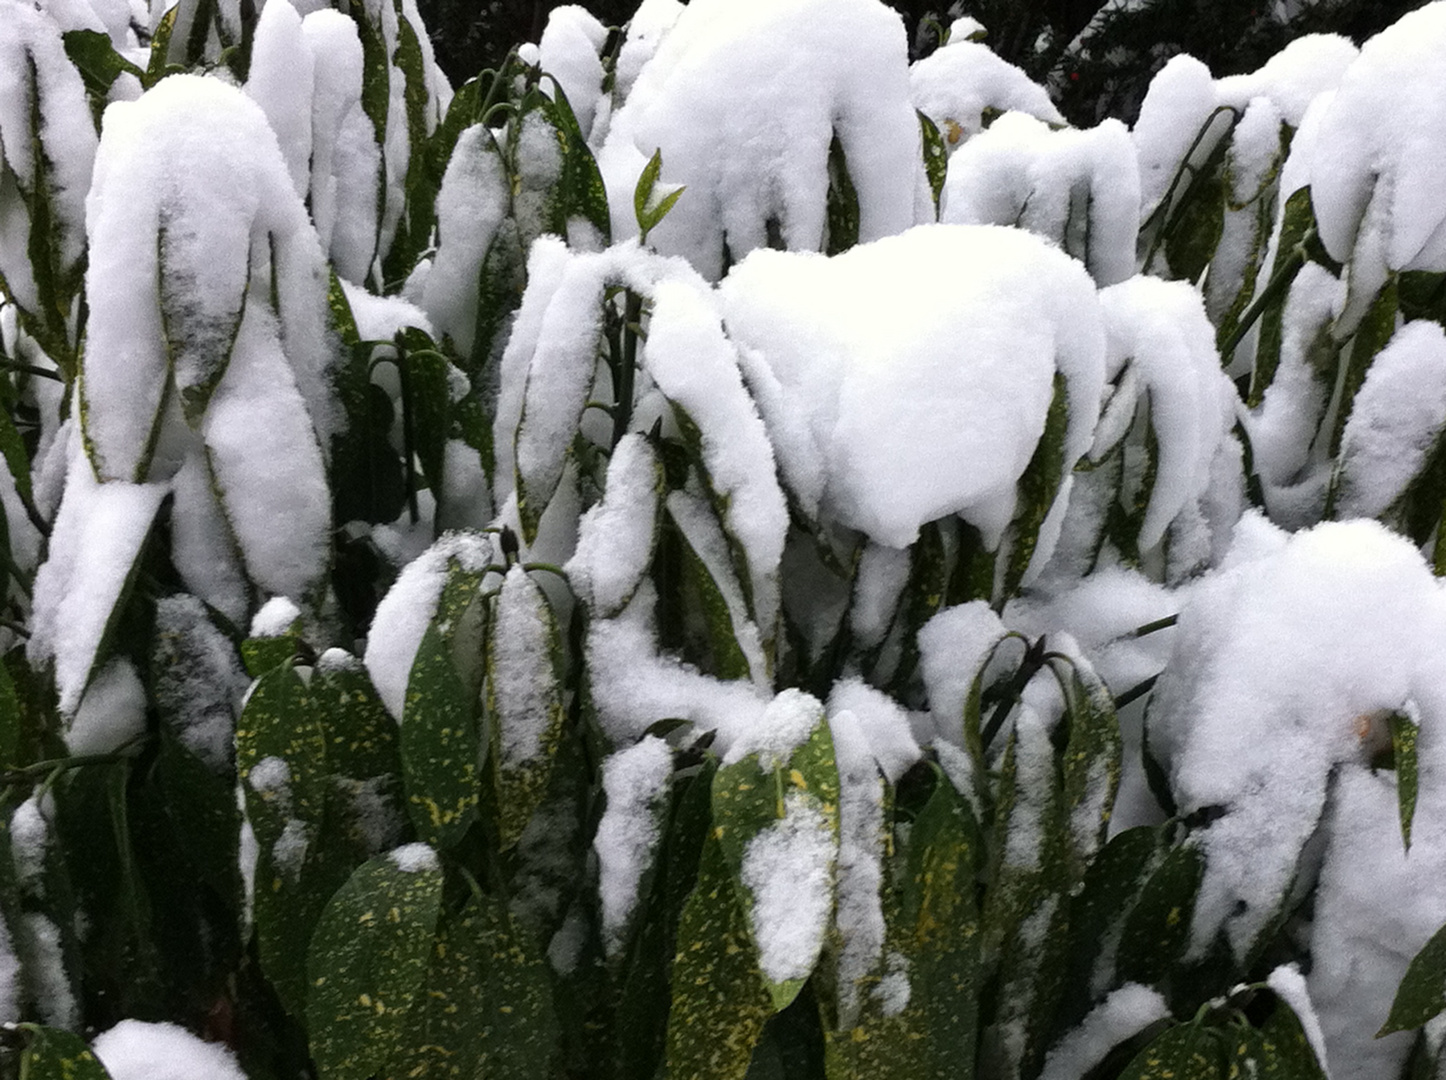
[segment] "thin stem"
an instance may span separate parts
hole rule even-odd
[[[555,564],[543,562],[529,562],[521,564],[524,572],[545,572],[556,576],[571,588],[569,577],[563,569]]]
[[[49,379],[59,382],[64,383],[65,379],[59,372],[5,358],[0,358],[0,368]]]
[[[1228,364],[1235,349],[1271,303],[1289,286],[1306,261],[1305,244],[1314,237],[1314,230],[1310,230],[1276,272],[1266,286],[1242,316],[1236,327],[1220,348],[1221,365]]]
[[[1124,636],[1134,638],[1141,638],[1176,625],[1178,620],[1178,614],[1164,617],[1142,625]]]
[[[1223,112],[1232,112],[1238,121],[1241,112],[1233,106],[1223,105],[1215,108],[1200,128],[1175,173],[1165,194],[1145,222],[1143,228],[1148,228],[1158,216],[1163,215],[1153,237],[1142,267],[1142,273],[1149,273],[1152,263],[1167,232],[1168,215],[1176,191],[1183,177],[1188,173],[1193,177],[1198,171],[1191,163],[1191,158],[1213,126],[1216,118]]]
[[[616,447],[631,425],[632,417],[638,342],[641,336],[642,296],[628,289],[626,296],[623,335],[623,353],[617,374],[612,447]]]
[[[1158,680],[1159,675],[1149,677],[1115,698],[1115,706],[1117,711],[1123,708],[1151,691]]]
[[[78,755],[65,758],[43,760],[27,766],[0,771],[0,784],[14,784],[31,781],[38,776],[49,774],[53,777],[66,771],[98,765],[116,764],[130,760],[134,757],[128,750],[148,740],[150,736],[142,734],[130,739],[117,750],[110,753]]]

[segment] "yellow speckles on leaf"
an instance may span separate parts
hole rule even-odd
[[[501,1005],[498,1010],[504,1014],[511,1015],[515,1009],[510,1005]]]
[[[401,922],[401,913],[399,908],[393,905],[388,912],[388,917],[389,921],[395,924]]]
[[[360,925],[370,925],[375,919],[374,912],[369,910],[359,915],[357,920]]]
[[[796,787],[803,790],[807,790],[808,784],[802,772],[796,768],[792,768],[789,773],[790,782]]]
[[[1172,927],[1178,924],[1182,917],[1182,912],[1180,906],[1176,906],[1171,908],[1166,918],[1166,925]]]
[[[371,1008],[373,1003],[369,994],[363,993],[358,996],[358,1002],[365,1008]]]
[[[950,145],[957,145],[963,136],[964,130],[960,124],[952,118],[945,118],[943,125],[946,138]]]

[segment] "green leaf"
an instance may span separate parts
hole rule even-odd
[[[653,1077],[666,1051],[672,968],[682,910],[696,882],[701,854],[711,826],[711,788],[718,760],[709,755],[693,776],[675,777],[670,794],[670,804],[655,860],[639,888],[640,903],[630,922],[632,934],[622,960],[624,974],[616,1013],[619,1077]]]
[[[1040,530],[1063,480],[1065,443],[1070,411],[1067,384],[1063,375],[1057,372],[1054,378],[1054,392],[1043,433],[1019,482],[1018,509],[1011,527],[1012,539],[1001,599],[1007,600],[1015,596],[1035,551]]]
[[[827,240],[824,252],[830,256],[842,253],[857,244],[859,236],[860,213],[858,195],[849,174],[845,152],[841,141],[835,131],[830,144],[827,165],[829,184],[826,207]]]
[[[1120,1074],[1118,1080],[1227,1080],[1226,1047],[1221,1036],[1216,1030],[1196,1024],[1186,1024],[1168,1028],[1137,1054]]]
[[[1305,1032],[1300,1019],[1284,999],[1277,996],[1275,1006],[1263,1023],[1250,1031],[1249,1047],[1241,1063],[1241,1076],[1257,1076],[1262,1080],[1326,1080],[1326,1075]],[[1254,1062],[1255,1070],[1250,1069],[1250,1062]]]
[[[550,1074],[547,1065],[556,1053],[559,1032],[551,998],[550,974],[544,955],[499,902],[479,894],[458,913],[443,912],[437,927],[422,995],[417,1000],[408,1025],[415,1033],[393,1073],[398,1077],[419,1076],[472,1080],[477,1077],[500,1080],[525,1080]]]
[[[1021,1037],[1005,1048],[1004,1075],[1028,1074],[1038,1064],[1063,985],[1071,881],[1067,853],[1067,829],[1058,764],[1042,721],[1022,723],[1030,713],[1021,711],[1007,746],[998,786],[992,884],[985,901],[984,950],[999,957],[996,1011],[990,1022],[1015,1028]]]
[[[640,242],[646,243],[647,235],[665,218],[686,188],[680,186],[662,196],[655,196],[655,188],[662,169],[662,155],[659,147],[650,159],[641,174],[634,191],[634,210],[640,233]]]
[[[563,169],[558,188],[562,229],[558,230],[561,235],[567,235],[566,222],[579,216],[593,226],[605,246],[611,242],[611,216],[605,187],[598,167],[561,85],[548,75],[554,94],[543,101],[542,107],[558,134],[563,156]],[[676,199],[677,191],[658,215],[659,221]]]
[[[418,647],[408,684],[400,733],[400,748],[408,811],[420,837],[442,849],[455,845],[477,819],[480,792],[477,772],[479,739],[474,709],[475,695],[469,695],[448,647],[435,623],[429,624]]]
[[[286,1008],[296,1017],[305,1016],[307,992],[306,949],[313,929],[332,891],[344,880],[350,863],[323,843],[328,787],[324,740],[311,692],[288,661],[265,673],[253,687],[236,729],[237,771],[259,854],[255,873],[254,914],[260,963]]]
[[[743,903],[736,892],[724,846],[715,832],[705,842],[700,860],[696,885],[683,908],[678,930],[678,949],[672,972],[673,993],[667,1034],[667,1069],[670,1076],[695,1080],[742,1080],[746,1075],[754,1048],[776,1003],[757,964]]]
[[[148,65],[142,83],[148,90],[169,73],[168,66],[170,43],[176,20],[181,4],[177,4],[169,9],[161,19],[152,35]]]
[[[1127,918],[1116,961],[1116,978],[1121,982],[1133,981],[1148,985],[1158,984],[1177,969],[1188,944],[1195,903],[1204,868],[1204,860],[1195,844],[1186,843],[1171,850],[1141,889],[1139,898]]]
[[[980,955],[981,936],[974,884],[982,841],[968,806],[936,766],[929,766],[933,782],[925,802],[915,811],[909,832],[887,864],[888,879],[882,895],[887,932],[885,951],[903,958],[895,970],[885,969],[884,979],[906,980],[908,995],[901,1003],[897,985],[886,998],[879,983],[856,1027],[826,1033],[827,1080],[970,1080],[974,1076],[982,973]]]
[[[925,172],[928,180],[936,216],[938,212],[940,199],[947,174],[948,158],[946,145],[937,127],[929,117],[921,111],[916,110],[921,130],[921,139]]]
[[[1341,440],[1357,394],[1376,356],[1386,345],[1394,334],[1399,305],[1398,274],[1392,273],[1371,303],[1355,332],[1348,357],[1334,425],[1331,433],[1330,452],[1333,457],[1339,456]]]
[[[247,673],[253,678],[259,678],[283,663],[293,660],[297,654],[301,639],[296,633],[285,633],[273,636],[247,638],[241,643],[240,651]]]
[[[747,679],[753,675],[746,655],[738,641],[739,634],[751,628],[740,625],[748,619],[741,583],[737,580],[724,533],[709,503],[684,491],[673,491],[666,500],[667,513],[660,524],[668,539],[676,541],[679,577],[676,593],[670,590],[666,595],[681,597],[680,611],[697,616],[680,618],[685,639],[684,656],[709,674],[722,679]]]
[[[28,1036],[19,1073],[28,1080],[109,1080],[110,1075],[83,1040],[79,1036],[67,1031],[30,1024],[21,1026]]]
[[[1072,897],[1069,924],[1070,951],[1066,964],[1066,984],[1080,989],[1078,993],[1064,995],[1055,1030],[1062,1033],[1080,1023],[1098,999],[1091,991],[1095,985],[1118,986],[1112,964],[1106,972],[1095,972],[1105,941],[1122,939],[1124,921],[1134,907],[1139,891],[1155,866],[1159,832],[1150,826],[1139,826],[1122,831],[1111,839],[1087,866],[1078,892]]]
[[[9,410],[0,408],[0,452],[15,482],[16,488],[23,498],[29,499],[32,493],[31,474],[29,459],[23,440],[10,415]]]
[[[1072,882],[1082,881],[1087,865],[1104,844],[1119,784],[1123,752],[1122,738],[1112,695],[1088,661],[1080,656],[1073,658],[1067,685],[1067,715],[1069,736],[1063,759],[1063,799],[1069,834],[1067,849]]]
[[[194,293],[196,285],[187,265],[196,252],[183,249],[179,256],[174,255],[169,216],[164,206],[161,211],[158,240],[159,256],[160,316],[169,369],[184,417],[193,430],[199,430],[208,404],[228,367],[248,301],[251,273],[249,257],[244,280],[231,283],[239,287],[228,297],[219,289],[214,289],[207,300],[229,299],[232,307],[223,313],[197,303]]]
[[[1231,140],[1227,137],[1221,139],[1209,158],[1195,174],[1190,185],[1166,228],[1165,251],[1173,276],[1192,282],[1197,281],[1214,256],[1222,234],[1227,193],[1223,171],[1224,152]]]
[[[1276,257],[1272,267],[1272,280],[1281,279],[1284,283],[1275,300],[1262,312],[1255,360],[1247,401],[1248,407],[1255,408],[1261,404],[1266,390],[1273,382],[1279,363],[1283,330],[1283,313],[1289,290],[1288,286],[1301,267],[1292,261],[1296,251],[1309,235],[1315,235],[1315,219],[1308,185],[1290,194],[1285,203]]]
[[[311,1051],[322,1080],[367,1080],[406,1056],[414,1041],[412,1028],[419,1012],[413,1005],[424,988],[442,896],[443,876],[434,854],[422,845],[411,845],[371,860],[357,869],[326,905],[306,955],[310,984],[307,1012]]]
[[[172,733],[168,725],[162,724],[159,729],[160,750],[157,760],[157,777],[167,813],[177,836],[187,855],[218,895],[239,907],[242,889],[237,851],[240,828],[240,817],[231,780],[216,773]]]
[[[348,845],[357,863],[373,856],[399,839],[405,816],[401,801],[402,773],[397,725],[385,708],[360,661],[348,655],[326,654],[314,670],[310,688],[324,741],[334,812],[328,814],[326,827],[340,831],[337,840]]]
[[[515,844],[545,797],[566,716],[566,697],[563,684],[564,666],[558,629],[545,594],[519,565],[507,573],[498,599],[492,634],[487,643],[487,714],[492,761],[495,769],[500,845],[504,850]]]
[[[25,743],[25,718],[21,701],[7,664],[0,663],[0,770],[21,767],[29,763],[22,749]]]
[[[1446,1009],[1446,926],[1434,934],[1411,961],[1397,990],[1386,1022],[1377,1033],[1377,1037],[1420,1027]]]
[[[1408,852],[1410,847],[1412,824],[1416,807],[1418,790],[1418,765],[1417,742],[1420,726],[1403,713],[1393,713],[1389,719],[1395,768],[1400,820],[1403,843]]]
[[[756,942],[760,929],[753,925],[754,895],[742,877],[747,846],[760,834],[797,815],[818,814],[836,839],[838,827],[839,781],[830,731],[820,706],[813,703],[819,714],[807,741],[797,748],[786,762],[762,762],[758,753],[719,769],[714,780],[712,804],[715,834],[734,876],[734,888]],[[804,978],[791,978],[777,982],[766,981],[777,1011],[786,1007],[802,988]]]
[[[144,80],[145,72],[116,51],[109,36],[103,32],[86,29],[68,30],[62,35],[66,54],[81,74],[91,101],[92,113],[98,130],[110,89],[118,76],[124,71]]]
[[[444,488],[443,472],[451,406],[450,364],[426,334],[412,327],[400,331],[403,402],[404,421],[429,489],[438,497]]]

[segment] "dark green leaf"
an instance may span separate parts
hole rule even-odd
[[[311,1050],[322,1080],[366,1080],[404,1058],[414,1042],[412,1028],[419,1015],[414,1003],[424,988],[442,896],[443,876],[433,852],[422,845],[412,845],[373,859],[358,868],[330,900],[320,918],[306,958],[310,984],[307,1013]]]
[[[1420,727],[1408,717],[1400,713],[1393,713],[1388,720],[1392,739],[1401,828],[1404,846],[1409,851],[1412,824],[1416,807],[1418,788],[1418,765],[1417,742]]]
[[[1216,1030],[1196,1024],[1185,1024],[1166,1029],[1138,1054],[1120,1074],[1119,1080],[1227,1080],[1227,1047],[1221,1035]]]
[[[27,1024],[23,1028],[28,1036],[20,1074],[30,1080],[109,1080],[110,1075],[86,1044],[79,1036],[67,1031]]]
[[[1289,283],[1300,270],[1299,261],[1292,261],[1297,248],[1315,231],[1315,219],[1309,187],[1303,187],[1290,194],[1286,200],[1275,260],[1271,270],[1273,280],[1280,279],[1283,283],[1276,298],[1260,316],[1260,328],[1255,361],[1247,403],[1253,409],[1261,404],[1266,390],[1273,382],[1279,363],[1283,329],[1283,317]]]
[[[678,950],[672,973],[673,994],[668,1027],[667,1063],[669,1076],[699,1080],[742,1080],[746,1075],[754,1048],[769,1016],[774,1012],[774,1000],[759,969],[744,909],[736,892],[724,847],[714,834],[704,844],[695,888],[684,905],[678,931]]]
[[[1076,657],[1070,665],[1068,703],[1069,737],[1063,760],[1063,800],[1069,828],[1068,850],[1072,882],[1082,881],[1086,867],[1105,841],[1119,783],[1123,750],[1122,738],[1112,696],[1107,686],[1083,657]]]
[[[1011,527],[1013,539],[1003,585],[1002,599],[1014,598],[1036,549],[1040,530],[1063,480],[1065,441],[1070,411],[1067,383],[1063,375],[1056,372],[1054,379],[1054,392],[1043,433],[1019,482],[1018,509]]]
[[[65,51],[82,76],[96,112],[97,126],[112,84],[123,71],[144,79],[145,72],[134,64],[117,53],[108,34],[93,30],[77,29],[64,32],[63,37]]]
[[[937,215],[941,195],[947,173],[948,158],[946,145],[937,127],[929,117],[921,111],[916,110],[919,119],[925,171],[929,183],[935,211]]]
[[[478,765],[479,738],[474,710],[474,696],[469,694],[435,622],[429,625],[418,647],[408,684],[400,733],[400,748],[408,810],[419,836],[442,849],[457,843],[477,818],[479,798]]]
[[[1156,984],[1177,968],[1188,944],[1196,897],[1203,873],[1204,861],[1196,845],[1187,843],[1171,850],[1142,888],[1137,902],[1128,917],[1117,955],[1116,976],[1120,982],[1133,981],[1148,985]]]
[[[177,4],[166,11],[152,34],[149,60],[142,84],[148,89],[153,86],[168,73],[168,64],[171,37],[181,5]]]
[[[410,411],[408,426],[413,435],[413,446],[430,490],[439,497],[444,488],[443,471],[451,401],[449,364],[446,358],[434,349],[430,340],[419,331],[406,331],[413,336],[407,343],[403,361],[403,409]]]
[[[835,131],[830,145],[827,167],[829,182],[826,207],[827,237],[825,252],[829,255],[840,254],[858,243],[860,215],[858,195],[850,176],[842,143]]]
[[[1446,1009],[1446,926],[1434,934],[1412,960],[1396,992],[1387,1021],[1377,1033],[1377,1037],[1420,1027]]]
[[[322,909],[349,869],[344,853],[330,850],[323,842],[328,788],[325,746],[312,694],[288,661],[263,674],[251,691],[236,730],[237,767],[249,820],[257,840],[258,858],[255,874],[254,914],[260,963],[284,1004],[296,1017],[304,1016],[307,993],[306,948]]]

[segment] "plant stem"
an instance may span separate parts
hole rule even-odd
[[[1221,366],[1228,364],[1236,347],[1262,315],[1267,307],[1290,285],[1306,260],[1305,244],[1315,235],[1312,229],[1275,273],[1262,291],[1242,316],[1236,327],[1220,348]]]
[[[6,358],[0,358],[0,368],[49,379],[59,382],[64,383],[66,379],[58,372]]]
[[[614,425],[612,444],[614,449],[631,426],[632,417],[637,349],[640,332],[640,322],[642,310],[642,296],[628,289],[626,296],[623,335],[623,353],[616,375]]]

